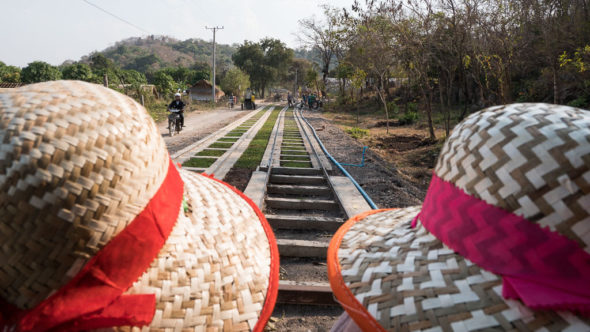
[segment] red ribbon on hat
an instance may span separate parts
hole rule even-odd
[[[101,249],[72,280],[34,308],[24,311],[5,305],[0,305],[0,327],[14,328],[18,331],[45,331],[49,330],[72,331],[120,326],[146,326],[152,321],[155,310],[155,294],[124,295],[123,293],[147,270],[164,245],[178,218],[182,201],[184,184],[178,171],[170,159],[167,175],[159,189],[140,214],[123,230]]]
[[[415,226],[418,219],[426,229],[446,245],[474,263],[487,270],[503,277],[503,297],[519,299],[532,309],[570,310],[586,316],[590,315],[590,254],[583,250],[578,243],[560,234],[514,214],[469,195],[449,182],[443,180],[434,174],[420,213],[411,224]]]

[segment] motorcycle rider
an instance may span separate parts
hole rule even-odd
[[[184,124],[184,114],[183,110],[185,106],[185,103],[181,101],[181,94],[177,92],[174,96],[174,100],[170,103],[168,107],[168,112],[172,109],[178,109],[179,111],[180,119],[181,123],[181,127],[185,127]]]

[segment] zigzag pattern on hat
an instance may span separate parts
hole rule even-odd
[[[566,312],[555,312],[533,311],[524,306],[520,301],[504,300],[501,294],[501,279],[495,275],[485,271],[451,250],[420,226],[411,229],[411,221],[419,211],[419,207],[414,207],[378,213],[367,217],[353,226],[344,236],[338,255],[340,261],[342,278],[356,298],[386,330],[395,331],[411,330],[436,331],[471,331],[480,329],[529,330],[561,331],[565,329],[580,330],[590,330],[590,319],[583,319]]]
[[[0,213],[2,217],[0,224],[0,297],[21,308],[31,308],[72,278],[92,256],[129,223],[145,206],[160,186],[168,170],[169,160],[163,139],[147,113],[134,101],[112,90],[92,84],[72,81],[58,81],[31,85],[0,93]]]
[[[561,106],[542,104],[514,104],[509,106],[495,107],[473,114],[454,130],[444,147],[434,172],[444,180],[453,184],[470,195],[537,223],[542,227],[547,226],[578,243],[590,253],[590,112]]]

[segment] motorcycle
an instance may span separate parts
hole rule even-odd
[[[168,125],[169,133],[171,137],[174,136],[175,133],[178,134],[180,133],[182,129],[181,122],[180,110],[176,109],[170,109],[171,114],[169,114],[168,119]]]

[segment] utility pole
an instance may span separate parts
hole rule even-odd
[[[206,26],[205,28],[213,31],[213,63],[212,70],[213,68],[212,79],[212,99],[214,103],[216,100],[215,86],[216,86],[215,80],[216,70],[216,46],[215,42],[216,38],[216,34],[217,30],[222,30],[224,29],[223,25],[222,27],[214,27],[210,28]]]
[[[298,83],[298,68],[296,68],[295,71],[295,87],[293,93],[293,94],[294,99],[297,93]]]

